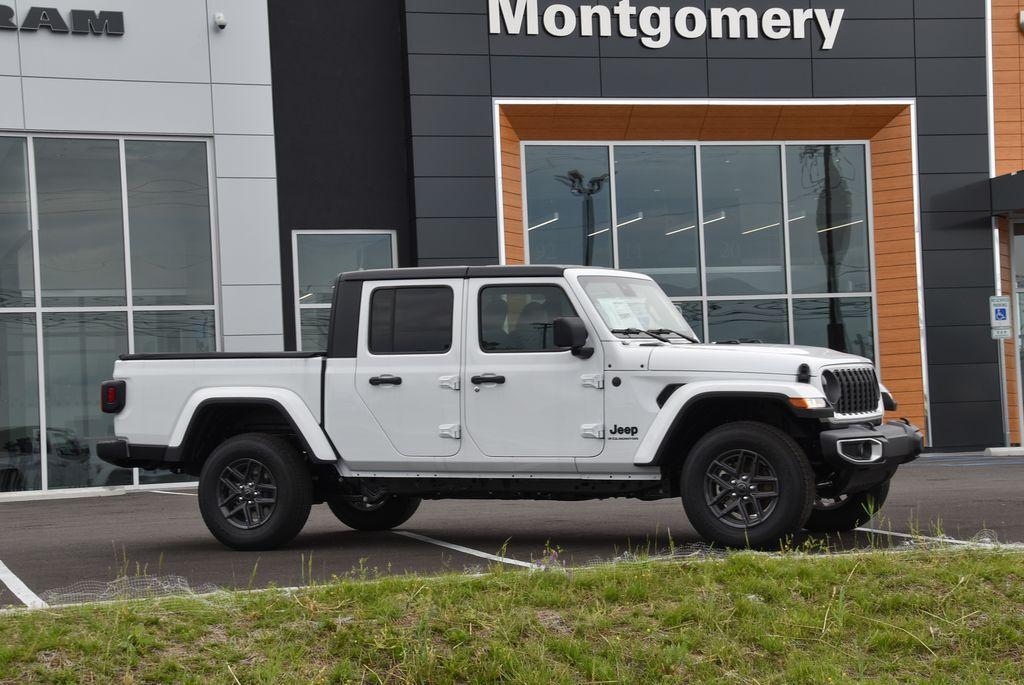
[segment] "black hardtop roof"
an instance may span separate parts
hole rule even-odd
[[[352,271],[343,273],[339,278],[344,281],[365,281],[415,279],[447,279],[487,277],[553,277],[562,276],[567,269],[584,267],[566,265],[489,265],[485,266],[456,266],[400,268]]]

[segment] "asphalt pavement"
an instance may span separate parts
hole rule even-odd
[[[373,577],[384,574],[480,571],[494,564],[524,566],[554,564],[579,565],[637,554],[689,553],[704,548],[699,537],[689,525],[678,499],[648,502],[620,499],[584,502],[448,500],[424,502],[417,514],[398,531],[371,533],[352,531],[337,521],[325,506],[316,506],[304,531],[286,548],[269,552],[239,552],[226,549],[210,536],[200,518],[194,493],[187,490],[162,490],[92,498],[0,502],[0,606],[22,606],[37,600],[52,605],[103,598],[124,593],[126,585],[152,592],[154,585],[175,591],[296,586],[341,577]],[[870,527],[883,533],[856,532],[827,542],[832,548],[853,549],[871,544],[905,544],[902,534],[944,535],[960,540],[993,540],[1024,543],[1024,459],[965,455],[925,457],[899,469],[887,503]]]

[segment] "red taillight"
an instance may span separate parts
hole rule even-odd
[[[118,413],[124,408],[126,399],[126,385],[124,380],[110,380],[103,382],[101,389],[101,410],[105,413]]]

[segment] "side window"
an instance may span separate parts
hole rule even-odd
[[[374,354],[405,354],[444,353],[451,349],[454,298],[452,289],[444,286],[429,287],[376,288],[371,296],[369,330],[369,351]]]
[[[481,288],[479,300],[480,343],[482,351],[491,352],[513,351],[528,352],[556,350],[553,341],[553,323],[556,318],[578,316],[565,293],[560,287],[552,285],[503,285]]]

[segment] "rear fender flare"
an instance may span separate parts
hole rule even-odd
[[[661,446],[685,416],[686,410],[701,399],[727,397],[768,399],[780,402],[796,415],[805,418],[826,418],[832,416],[832,409],[818,410],[798,409],[788,402],[790,398],[824,398],[823,393],[813,385],[805,383],[778,381],[700,381],[683,385],[673,392],[659,412],[637,449],[633,462],[635,466],[650,466],[657,463]]]
[[[283,388],[263,387],[220,387],[201,389],[192,394],[186,402],[177,419],[169,441],[170,449],[180,448],[188,435],[193,419],[202,406],[213,404],[246,403],[275,405],[289,421],[312,458],[319,462],[338,462],[338,456],[328,440],[317,419],[308,406],[295,392]]]

